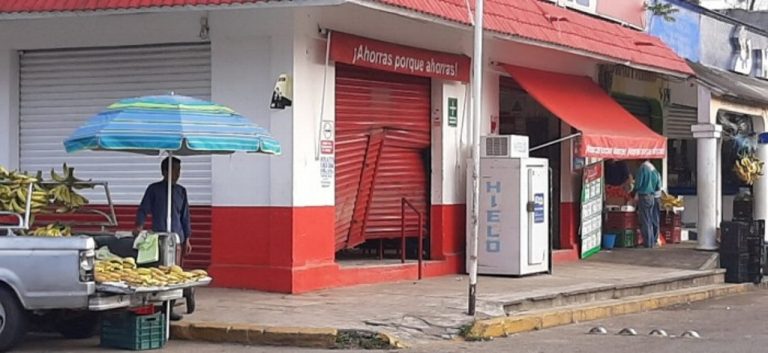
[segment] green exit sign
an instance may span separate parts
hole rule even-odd
[[[448,125],[452,127],[456,127],[457,126],[458,106],[458,102],[457,98],[448,98]]]

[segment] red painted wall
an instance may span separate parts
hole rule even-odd
[[[214,207],[212,213],[212,264],[209,270],[216,286],[258,289],[276,291],[290,291],[291,240],[290,235],[292,231],[292,207]]]
[[[431,255],[433,260],[442,260],[451,257],[459,256],[462,260],[465,249],[466,239],[466,206],[463,204],[455,205],[432,205],[431,210]]]
[[[331,206],[315,207],[214,207],[212,214],[213,247],[211,272],[215,286],[252,289],[288,293],[300,293],[334,287],[417,279],[418,269],[416,263],[359,267],[342,267],[335,263],[335,208]],[[431,210],[431,260],[424,263],[423,277],[430,277],[464,273],[465,227],[465,205],[432,205]],[[555,263],[578,260],[578,248],[575,244],[576,230],[576,209],[574,204],[561,204],[563,219],[561,232],[566,238],[564,244],[571,244],[571,249],[558,251],[554,255]]]
[[[418,269],[415,263],[352,268],[341,267],[335,263],[334,227],[335,223],[335,208],[331,206],[315,207],[214,207],[212,215],[213,244],[211,274],[214,278],[214,285],[221,287],[243,288],[290,293],[300,293],[320,289],[361,284],[416,279]],[[463,267],[465,205],[433,205],[432,210],[431,233],[433,243],[432,260],[424,264],[424,276],[435,276],[459,273]]]
[[[575,203],[564,203],[566,202],[560,204],[560,214],[561,218],[560,227],[560,243],[562,249],[578,249],[578,227],[579,223],[578,216],[578,208],[579,204]]]

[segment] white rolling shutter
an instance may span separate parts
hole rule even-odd
[[[665,133],[664,135],[670,139],[693,139],[693,135],[691,131],[691,126],[697,124],[697,109],[698,108],[680,105],[672,105],[668,107],[667,113],[664,119],[665,120],[664,127]]]
[[[53,168],[60,172],[63,161],[76,168],[75,173],[78,177],[109,182],[114,203],[120,205],[138,204],[147,185],[160,179],[160,156],[145,156],[119,152],[82,152],[67,154],[63,147],[63,140],[91,117],[119,99],[145,95],[174,93],[209,100],[211,93],[210,44],[180,44],[175,45],[33,51],[20,52],[20,168],[32,172],[40,170],[47,174]],[[211,160],[210,156],[182,157],[182,174],[180,183],[188,188],[190,203],[198,205],[211,205]],[[93,203],[106,203],[102,190],[100,193],[85,193]]]

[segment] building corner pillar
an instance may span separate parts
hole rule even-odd
[[[717,242],[718,214],[718,194],[720,177],[718,154],[718,148],[722,132],[722,126],[717,124],[702,123],[690,126],[694,137],[697,141],[697,172],[698,219],[697,223],[698,250],[718,250]]]

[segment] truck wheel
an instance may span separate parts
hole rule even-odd
[[[15,293],[5,288],[0,288],[0,352],[8,351],[18,344],[22,340],[26,333],[28,328],[28,314],[23,308],[17,298]]]
[[[56,323],[56,331],[58,332],[64,337],[68,339],[85,339],[90,338],[96,335],[99,323],[99,314],[91,312],[87,312],[78,315],[74,315],[61,320]]]

